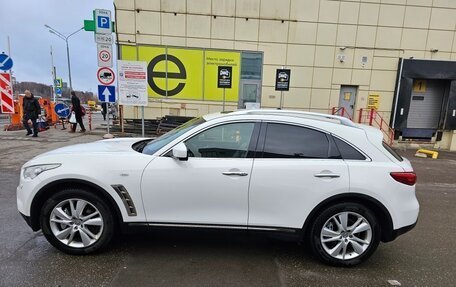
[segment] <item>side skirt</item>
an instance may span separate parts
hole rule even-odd
[[[205,230],[234,231],[254,233],[258,233],[267,234],[287,240],[289,239],[293,241],[297,240],[301,240],[303,237],[303,233],[301,229],[282,227],[258,226],[230,225],[206,224],[175,223],[155,222],[130,222],[125,224],[126,229],[122,230],[127,232],[131,230],[137,231],[146,229],[150,228],[155,229],[160,229],[195,230]]]

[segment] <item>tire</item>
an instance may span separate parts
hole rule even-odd
[[[380,241],[380,227],[374,213],[366,207],[360,204],[347,202],[334,205],[323,210],[315,219],[310,228],[310,243],[313,253],[322,261],[327,264],[335,266],[353,266],[359,264],[369,258],[377,248]]]
[[[114,223],[114,218],[110,208],[101,198],[94,194],[81,189],[66,189],[52,195],[44,204],[41,210],[40,221],[42,231],[48,241],[56,248],[66,253],[76,255],[80,255],[92,253],[99,251],[107,246],[111,240],[113,236],[115,228]]]

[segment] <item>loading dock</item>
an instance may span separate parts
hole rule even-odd
[[[391,125],[395,130],[395,139],[410,139],[425,140],[435,142],[441,140],[443,133],[456,129],[456,62],[452,61],[423,60],[409,59],[400,59],[399,64],[395,95],[393,102],[392,111]]]

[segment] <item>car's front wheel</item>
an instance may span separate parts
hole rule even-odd
[[[377,247],[380,240],[380,227],[377,222],[375,215],[369,209],[362,205],[357,203],[340,203],[327,208],[320,213],[316,218],[311,227],[310,234],[310,244],[315,255],[324,262],[331,265],[342,266],[350,266],[358,264],[370,257]]]
[[[44,204],[41,211],[40,223],[43,233],[47,239],[53,246],[62,251],[71,254],[88,254],[99,250],[106,246],[110,241],[113,235],[114,229],[114,222],[110,209],[103,200],[93,193],[78,189],[67,189],[59,192],[50,197]]]

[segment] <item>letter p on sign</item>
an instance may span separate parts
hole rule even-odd
[[[98,17],[98,27],[103,28],[109,28],[109,17],[99,16]]]

